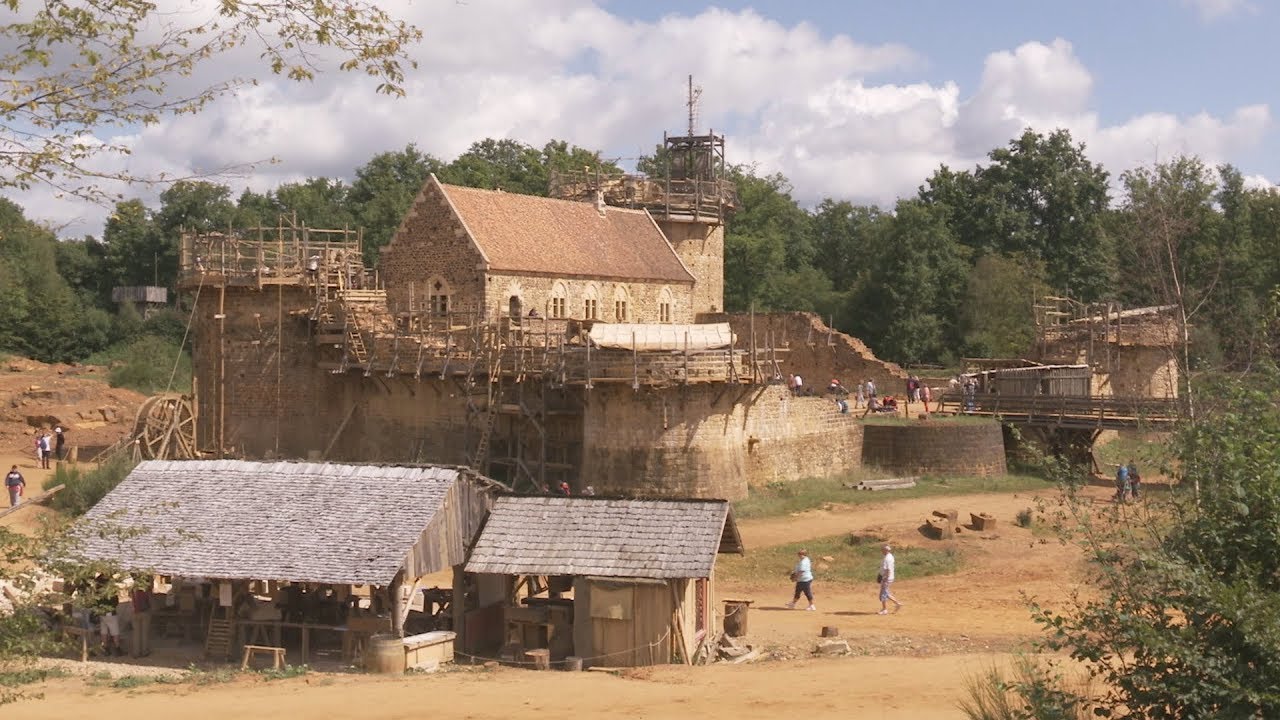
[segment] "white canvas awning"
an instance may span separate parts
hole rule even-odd
[[[697,351],[730,348],[734,343],[734,336],[728,323],[700,324],[605,324],[597,323],[590,329],[589,338],[593,345],[600,348],[645,351]]]

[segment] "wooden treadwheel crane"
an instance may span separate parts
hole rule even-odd
[[[141,460],[154,459],[195,459],[200,457],[195,438],[196,416],[192,396],[179,393],[162,393],[149,398],[139,407],[134,424],[132,446],[135,459]]]

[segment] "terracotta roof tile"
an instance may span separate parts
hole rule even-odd
[[[692,283],[695,279],[684,266],[670,244],[645,211],[607,207],[602,215],[594,204],[441,184],[443,190],[489,261],[491,270],[520,273],[531,272],[565,276],[611,277],[677,283]]]

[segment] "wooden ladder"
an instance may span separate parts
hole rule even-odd
[[[487,458],[489,441],[495,426],[501,402],[501,394],[490,391],[488,405],[481,429],[481,433],[475,454],[471,465],[474,470],[483,471],[483,465]]]
[[[356,313],[349,306],[346,311],[347,320],[346,329],[346,333],[348,350],[355,359],[358,364],[365,364],[367,361],[367,349],[364,343],[357,320]]]

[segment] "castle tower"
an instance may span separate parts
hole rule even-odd
[[[697,103],[700,92],[689,77],[689,116],[687,134],[680,136],[665,135],[658,159],[663,169],[661,175],[605,175],[589,169],[579,172],[553,173],[550,194],[554,197],[648,210],[696,281],[693,293],[692,317],[724,311],[724,247],[725,223],[738,204],[736,186],[727,177],[725,158],[725,137],[712,131],[702,134],[696,133]]]
[[[650,180],[663,183],[662,205],[648,209],[695,279],[693,315],[724,312],[724,223],[737,204],[736,187],[725,178],[724,136],[710,132],[704,135],[664,136],[666,178]]]

